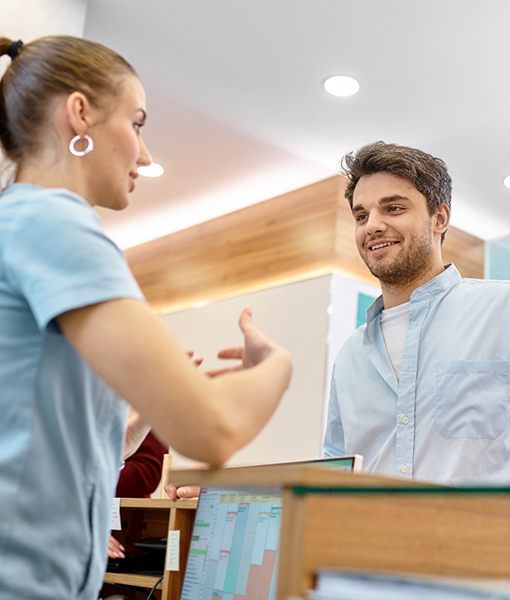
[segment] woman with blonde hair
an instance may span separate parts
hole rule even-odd
[[[151,313],[117,246],[106,236],[92,207],[100,206],[116,210],[124,209],[136,184],[137,168],[152,161],[140,134],[147,115],[144,89],[130,64],[113,51],[97,43],[67,36],[52,36],[25,44],[0,37],[0,55],[9,55],[11,61],[0,82],[0,144],[5,155],[14,165],[14,182],[0,192],[0,600],[16,598],[89,600],[97,597],[104,571],[111,504],[126,438],[133,449],[151,427],[161,440],[193,459],[219,466],[256,435],[273,413],[290,380],[290,356],[256,328],[247,309],[239,317],[245,346],[225,350],[221,356],[242,359],[242,366],[213,379],[198,371],[164,325]],[[125,425],[128,405],[136,411],[126,432]]]

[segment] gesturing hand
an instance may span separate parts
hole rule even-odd
[[[263,333],[256,327],[252,320],[252,312],[251,308],[245,308],[241,313],[239,320],[239,325],[244,337],[244,346],[222,349],[218,354],[218,358],[225,359],[237,359],[241,361],[240,365],[212,370],[207,372],[209,376],[214,377],[229,372],[251,367],[265,360],[270,353],[275,349],[274,343]]]

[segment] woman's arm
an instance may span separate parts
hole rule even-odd
[[[239,324],[244,337],[244,347],[229,350],[225,356],[242,358],[244,369],[230,372],[214,378],[208,377],[197,370],[164,324],[153,315],[145,302],[129,299],[119,299],[89,306],[64,313],[57,318],[60,328],[77,351],[103,379],[129,403],[154,430],[158,437],[181,453],[193,459],[215,465],[222,464],[237,450],[253,438],[272,415],[289,383],[291,372],[291,361],[287,351],[277,346],[255,327],[247,310],[241,314]]]

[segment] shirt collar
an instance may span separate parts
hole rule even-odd
[[[413,303],[434,295],[446,292],[460,282],[462,278],[459,272],[453,263],[446,266],[441,273],[413,291],[410,297],[410,302]],[[367,311],[367,323],[378,317],[384,307],[382,294],[374,302]]]

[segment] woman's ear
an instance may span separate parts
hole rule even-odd
[[[445,203],[441,203],[439,207],[435,213],[433,218],[434,220],[434,233],[441,234],[445,233],[448,228],[450,219],[450,210],[449,206]]]
[[[65,105],[65,113],[70,127],[74,133],[81,135],[85,134],[92,124],[92,108],[86,96],[81,92],[75,91],[68,95]]]

